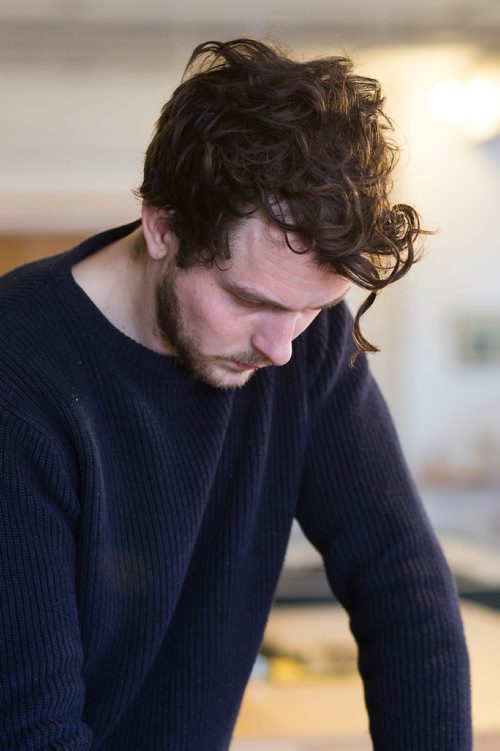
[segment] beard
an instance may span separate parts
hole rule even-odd
[[[223,389],[239,387],[245,385],[258,368],[269,364],[259,352],[233,354],[227,357],[205,355],[198,347],[193,337],[189,335],[183,321],[180,301],[177,293],[175,281],[178,272],[176,267],[167,267],[162,275],[157,285],[155,294],[156,314],[156,324],[159,335],[165,342],[173,348],[179,361],[191,375],[213,387]],[[229,371],[223,367],[229,360],[248,365],[250,369],[242,372]]]

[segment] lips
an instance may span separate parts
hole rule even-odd
[[[228,361],[237,369],[240,370],[254,370],[260,367],[262,366],[251,365],[246,363],[244,363],[233,360]]]

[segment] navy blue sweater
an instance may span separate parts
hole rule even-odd
[[[294,516],[322,555],[333,592],[347,610],[357,643],[374,748],[384,751],[465,751],[471,748],[468,663],[454,585],[409,476],[387,409],[362,357],[353,370],[347,365],[353,346],[346,306],[323,312],[294,344],[294,356],[286,367],[261,369],[243,389],[221,391],[199,382],[185,372],[175,358],[150,351],[115,329],[74,282],[69,268],[81,258],[132,230],[135,224],[94,237],[72,251],[13,271],[0,281],[0,625],[0,750],[221,751],[228,748],[242,697],[269,615]]]

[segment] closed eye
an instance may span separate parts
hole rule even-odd
[[[233,295],[233,297],[237,303],[243,306],[253,308],[258,307],[262,307],[265,305],[261,300],[251,299],[244,298]]]
[[[347,288],[341,296],[327,304],[316,308],[308,308],[301,311],[288,308],[279,303],[257,295],[253,295],[249,292],[247,293],[245,289],[231,282],[227,282],[224,286],[226,291],[236,303],[243,307],[250,308],[258,308],[270,310],[279,310],[287,312],[308,313],[312,313],[316,314],[322,310],[331,309],[340,303],[345,297],[349,288]]]
[[[253,297],[241,295],[240,293],[236,293],[229,291],[232,298],[238,305],[248,308],[275,309],[275,306],[264,300],[258,297]]]

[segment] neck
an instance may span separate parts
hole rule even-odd
[[[71,270],[75,280],[101,312],[115,327],[134,340],[154,351],[164,354],[170,354],[169,350],[156,332],[156,310],[155,290],[161,269],[160,262],[151,259],[145,249],[141,248],[143,231],[139,228],[129,235],[77,263]]]

